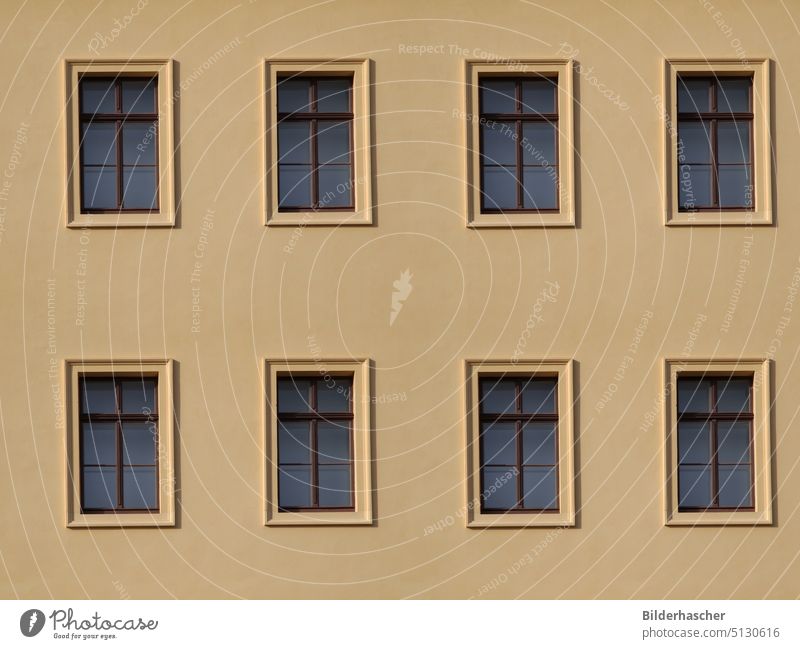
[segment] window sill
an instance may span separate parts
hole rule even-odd
[[[123,528],[146,527],[171,527],[175,525],[174,515],[166,512],[158,513],[145,513],[127,514],[123,513],[81,514],[75,514],[67,524],[67,528]]]
[[[768,507],[766,511],[724,512],[677,512],[670,515],[666,521],[666,525],[675,527],[684,526],[699,526],[764,525],[772,525],[771,511]]]
[[[478,511],[476,503],[467,522],[467,527],[472,529],[493,528],[523,528],[546,527],[575,527],[575,521],[574,514],[566,512],[518,513],[485,514]]]
[[[304,211],[276,212],[267,217],[266,226],[327,226],[350,225],[373,225],[371,210],[354,211],[348,210]]]
[[[75,216],[68,221],[67,227],[74,228],[126,228],[149,227],[173,227],[175,223],[173,214],[154,212],[109,212],[100,214],[87,214],[83,213]]]
[[[713,211],[709,212],[677,212],[667,215],[666,225],[671,226],[750,226],[755,225],[768,226],[773,224],[772,211],[749,212],[745,211]]]
[[[265,523],[269,527],[296,526],[320,526],[371,525],[373,521],[370,512],[350,511],[334,511],[330,512],[318,511],[307,511],[303,512],[283,512],[271,513]]]
[[[575,227],[575,217],[573,212],[557,212],[541,213],[531,212],[517,213],[511,212],[507,213],[497,212],[490,213],[480,212],[472,216],[468,223],[468,227],[475,228],[486,228],[555,227]]]

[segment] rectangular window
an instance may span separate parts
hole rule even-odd
[[[678,379],[678,475],[679,511],[736,510],[753,510],[752,403],[752,377],[729,377],[686,377]]]
[[[575,512],[572,383],[572,363],[568,360],[517,361],[467,361],[465,366],[467,415],[465,419],[467,430],[468,480],[467,527],[529,527],[570,526],[575,525]]]
[[[70,60],[66,64],[66,146],[68,155],[66,211],[68,227],[169,227],[175,224],[174,124],[173,113],[175,94],[172,88],[172,63],[168,60],[134,60],[128,61]]]
[[[67,480],[67,526],[75,528],[173,526],[175,521],[174,506],[175,483],[174,478],[172,361],[167,360],[83,361],[66,361]]]
[[[80,123],[81,197],[82,212],[89,213],[153,211],[158,209],[158,123],[157,78],[152,76],[138,77],[100,77],[83,75],[80,79],[79,86]]]
[[[483,512],[525,511],[558,511],[558,496],[557,433],[558,423],[557,378],[522,377],[506,378],[499,377],[480,379],[480,413],[481,499]]]
[[[352,149],[353,139],[352,77],[312,77],[295,76],[279,78],[277,90],[278,114],[278,175],[279,211],[301,210],[353,209],[352,195],[353,179]]]
[[[284,511],[328,509],[353,510],[353,440],[352,377],[341,376],[329,381],[319,378],[299,376],[285,376],[278,379],[278,496],[279,508]]]
[[[370,365],[368,360],[321,360],[267,360],[265,364],[265,470],[264,474],[265,524],[271,526],[317,525],[363,525],[372,523],[372,473],[370,408]]]
[[[678,106],[679,209],[686,212],[706,210],[736,210],[753,209],[754,199],[752,153],[753,135],[752,76],[695,76],[679,75],[677,80]]]
[[[664,455],[666,483],[664,492],[665,520],[666,525],[751,525],[772,524],[771,446],[770,433],[770,375],[769,360],[703,360],[681,359],[665,361]]]
[[[481,206],[483,212],[531,211],[541,212],[558,210],[558,77],[535,76],[518,78],[482,75],[480,79],[480,100]]]
[[[112,376],[88,376],[81,374],[79,384],[80,388],[81,506],[82,512],[140,511],[158,511],[158,434],[157,377],[141,376],[128,376],[124,378]]]

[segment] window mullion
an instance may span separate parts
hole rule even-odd
[[[121,384],[119,380],[115,378],[114,381],[117,416],[117,421],[115,422],[116,442],[116,471],[117,501],[116,506],[119,510],[124,508],[123,477],[123,470],[122,466],[123,462],[123,442],[121,418],[121,409],[122,405],[121,398]]]

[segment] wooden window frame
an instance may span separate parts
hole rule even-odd
[[[278,409],[277,418],[278,425],[287,421],[299,421],[308,423],[310,427],[310,446],[309,450],[310,464],[298,463],[282,463],[278,459],[277,464],[278,470],[287,466],[309,466],[311,470],[311,480],[312,504],[307,507],[287,507],[280,504],[280,481],[278,485],[278,512],[326,511],[355,511],[354,495],[355,483],[355,474],[353,424],[354,419],[352,385],[352,376],[345,374],[337,375],[335,380],[349,379],[348,398],[349,410],[340,412],[319,412],[317,408],[317,396],[320,384],[324,381],[321,377],[307,374],[277,374],[278,383],[288,380],[309,380],[311,384],[309,412],[283,412]],[[345,462],[323,462],[323,466],[348,466],[350,473],[350,506],[346,507],[339,506],[327,507],[319,505],[319,466],[318,435],[317,430],[319,422],[335,422],[348,422],[349,450],[349,460]],[[278,440],[278,458],[280,457],[280,444]]]
[[[573,360],[556,359],[534,360],[515,359],[511,360],[465,360],[464,365],[465,446],[467,471],[466,480],[467,491],[466,522],[468,528],[503,528],[570,527],[576,525],[574,446]],[[557,463],[557,510],[484,510],[482,506],[483,496],[481,438],[481,394],[480,382],[483,378],[527,379],[539,377],[555,379],[557,383],[556,403],[557,409],[556,443]]]
[[[262,176],[264,180],[263,203],[265,226],[316,226],[373,225],[373,203],[372,108],[371,63],[369,59],[274,59],[264,61],[263,86],[262,90],[264,147]],[[352,77],[351,98],[351,205],[298,208],[279,207],[278,174],[278,124],[282,116],[278,114],[277,91],[279,78],[300,76],[312,78],[331,77]]]
[[[479,378],[479,417],[481,428],[479,433],[480,441],[478,451],[481,470],[480,479],[481,514],[514,513],[532,513],[559,512],[559,493],[556,489],[555,507],[547,508],[524,508],[524,467],[548,467],[555,470],[556,478],[556,485],[558,485],[559,468],[557,459],[559,455],[558,434],[559,414],[558,391],[558,377],[548,377],[540,375],[513,376],[482,373]],[[523,464],[523,425],[531,422],[553,422],[556,426],[554,463],[545,465]],[[488,467],[506,467],[515,468],[517,472],[517,504],[510,509],[489,508],[485,506],[483,496],[487,488],[485,481],[484,470]],[[500,464],[487,464],[484,459],[483,444],[484,433],[483,425],[489,423],[515,423],[515,456],[516,460],[514,465]],[[513,381],[515,386],[515,413],[488,414],[483,411],[484,397],[482,381],[495,379]],[[526,413],[522,412],[523,396],[522,385],[538,380],[556,380],[556,390],[554,395],[555,413]]]
[[[155,208],[126,208],[122,206],[124,193],[123,182],[124,172],[123,155],[123,124],[133,122],[155,124],[155,150],[158,151],[158,77],[150,75],[119,77],[88,75],[81,75],[79,79],[78,94],[80,134],[84,132],[82,127],[97,123],[115,123],[115,160],[113,166],[116,174],[116,208],[87,208],[85,202],[83,179],[87,168],[105,168],[113,165],[98,165],[84,163],[83,136],[79,142],[81,213],[88,214],[144,213],[159,213],[159,156],[155,154],[155,164],[137,164],[135,168],[154,168],[156,173]],[[131,79],[154,81],[154,113],[125,113],[122,109],[122,81]],[[108,82],[114,86],[115,113],[88,113],[84,111],[82,85],[86,79]]]
[[[146,512],[158,514],[160,495],[156,488],[156,506],[152,508],[124,508],[124,496],[123,475],[125,467],[151,467],[155,469],[156,487],[160,481],[158,461],[159,446],[158,423],[158,374],[149,373],[139,374],[122,373],[110,374],[87,374],[79,373],[79,419],[80,427],[78,433],[79,437],[80,455],[79,466],[81,471],[79,475],[81,514]],[[114,423],[115,430],[116,457],[114,466],[116,473],[116,507],[108,509],[84,507],[84,490],[83,469],[89,466],[100,467],[109,467],[113,465],[90,465],[85,463],[83,451],[84,424],[93,422],[104,423]],[[155,424],[154,447],[155,452],[153,464],[143,465],[139,464],[133,465],[123,463],[123,423],[136,423],[142,422]],[[139,378],[155,379],[156,383],[154,410],[150,413],[138,415],[130,413],[123,413],[120,408],[122,404],[121,381]],[[111,381],[114,387],[117,408],[115,413],[83,413],[85,381]]]
[[[773,224],[772,136],[771,111],[770,59],[762,58],[743,61],[736,59],[673,59],[665,59],[663,70],[663,103],[657,102],[663,121],[663,186],[664,224],[670,226],[749,226]],[[677,107],[679,77],[751,77],[751,150],[750,154],[752,197],[752,207],[715,207],[685,210],[680,207],[680,160],[678,146],[678,128],[681,117]],[[720,119],[720,113],[712,113],[716,119]]]
[[[311,166],[311,190],[312,204],[303,206],[284,206],[278,205],[279,212],[353,211],[355,207],[354,198],[355,191],[354,160],[354,123],[353,100],[353,75],[327,76],[279,75],[275,100],[279,99],[281,82],[290,79],[301,78],[310,82],[310,110],[304,112],[296,111],[292,113],[277,112],[278,126],[282,123],[288,121],[309,123],[310,133],[310,150],[311,158],[310,165],[302,163],[278,163],[278,190],[280,198],[280,168],[284,166]],[[327,206],[320,203],[318,175],[320,168],[325,165],[319,165],[317,139],[319,122],[330,122],[332,121],[348,123],[350,136],[347,163],[334,163],[335,167],[349,167],[350,200],[348,205]],[[345,112],[319,112],[318,107],[318,81],[328,79],[347,80],[350,84],[348,95],[349,110]],[[280,128],[278,128],[278,140],[280,140]]]
[[[663,417],[663,501],[664,525],[672,526],[772,525],[772,473],[771,407],[772,393],[771,362],[767,359],[668,359],[664,360],[662,391],[664,396]],[[753,507],[716,509],[708,508],[687,510],[679,506],[678,472],[679,451],[678,446],[678,378],[697,378],[702,376],[713,378],[725,377],[732,378],[749,377],[752,381],[751,395],[752,429],[751,456],[753,484]]]
[[[680,468],[686,466],[709,466],[711,470],[711,479],[712,503],[706,507],[687,507],[678,505],[678,512],[735,511],[755,511],[754,496],[753,445],[753,375],[741,375],[735,376],[715,374],[697,374],[683,373],[677,380],[678,391],[682,380],[707,379],[711,380],[711,410],[706,412],[677,412],[678,436],[680,440],[680,423],[684,421],[708,422],[710,440],[709,463],[705,464],[682,462],[678,456],[678,492],[680,495]],[[750,497],[751,505],[739,507],[720,507],[719,502],[719,466],[742,466],[748,465],[750,480]],[[718,423],[721,421],[737,423],[743,421],[748,422],[748,462],[732,464],[719,462]],[[744,378],[750,379],[749,396],[750,410],[747,412],[731,413],[716,411],[717,395],[717,385],[719,380],[725,379]]]
[[[487,207],[483,172],[486,166],[484,156],[483,129],[480,130],[479,148],[481,153],[480,164],[481,212],[488,214],[523,213],[530,214],[555,214],[559,213],[560,193],[558,130],[559,112],[558,81],[557,76],[543,74],[524,77],[509,77],[487,74],[483,74],[478,77],[479,87],[479,121],[489,123],[513,123],[516,143],[515,177],[517,181],[516,206],[508,208]],[[544,123],[555,126],[555,162],[549,164],[527,165],[523,163],[524,138],[522,125],[527,122]],[[556,207],[540,209],[524,207],[524,167],[556,168]],[[522,83],[537,78],[546,79],[555,83],[554,93],[555,113],[522,113]],[[512,113],[486,113],[483,106],[483,80],[501,78],[515,83],[515,103],[516,111]],[[511,165],[497,165],[491,164],[490,167],[506,168]]]
[[[66,226],[70,228],[116,228],[173,227],[176,221],[174,143],[174,119],[173,62],[167,59],[127,60],[96,60],[70,59],[65,62],[66,117],[65,122],[66,178],[67,197],[66,204]],[[82,80],[90,77],[118,79],[135,78],[155,78],[157,109],[155,114],[110,114],[107,118],[135,120],[141,118],[158,122],[154,139],[157,176],[157,209],[124,208],[116,209],[84,208],[82,185],[83,171],[81,127],[89,115],[82,115],[80,84]],[[121,152],[122,141],[118,137],[117,146]],[[117,164],[121,164],[118,153]]]
[[[289,359],[273,358],[265,360],[263,367],[264,458],[262,479],[264,498],[264,525],[269,526],[330,526],[373,525],[372,432],[371,428],[372,404],[371,393],[372,369],[370,359]],[[353,506],[347,509],[331,508],[287,510],[278,505],[278,379],[288,376],[299,378],[318,378],[335,381],[337,377],[346,377],[351,380],[352,428],[351,474]]]
[[[573,65],[571,60],[554,59],[550,60],[519,60],[512,64],[479,60],[469,60],[465,62],[464,84],[466,89],[463,114],[466,130],[465,145],[466,153],[466,226],[474,228],[555,227],[576,227],[575,178],[575,146],[573,108]],[[528,209],[484,209],[482,188],[481,129],[483,115],[481,111],[480,83],[483,77],[534,78],[548,77],[556,80],[557,131],[556,160],[558,173],[557,194],[557,209],[532,210]]]
[[[168,359],[133,359],[95,360],[77,359],[64,361],[64,383],[63,387],[65,419],[66,476],[66,526],[72,528],[169,527],[175,526],[175,478],[174,419],[173,362]],[[96,377],[128,378],[157,377],[156,397],[158,418],[157,487],[158,510],[133,510],[119,509],[108,511],[82,510],[82,487],[81,410],[80,403],[82,378]]]

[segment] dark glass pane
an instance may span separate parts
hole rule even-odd
[[[494,379],[485,379],[480,381],[481,387],[481,412],[489,414],[511,414],[516,412],[516,406],[515,402],[516,394],[516,389],[515,384],[512,380]]]
[[[750,163],[750,123],[743,121],[733,122],[723,121],[719,121],[717,128],[717,136],[718,158],[718,163]]]
[[[95,122],[83,125],[81,148],[84,164],[95,165],[116,165],[116,127],[114,123]]]
[[[157,484],[155,467],[123,467],[123,500],[125,509],[155,509],[157,505]]]
[[[751,79],[743,77],[724,77],[718,79],[717,102],[717,112],[750,112],[750,97]]]
[[[711,470],[707,467],[681,466],[679,469],[679,507],[706,507],[712,504],[711,495]]]
[[[156,464],[156,450],[157,428],[155,422],[123,422],[122,429],[124,447],[123,452],[123,464]]]
[[[684,121],[679,124],[678,157],[680,163],[711,163],[711,146],[710,133],[705,122],[697,121]]]
[[[311,408],[311,398],[310,391],[311,381],[306,379],[297,379],[292,377],[278,378],[277,394],[278,398],[278,411],[282,413],[303,412],[309,412]]]
[[[304,121],[285,121],[278,124],[278,137],[279,159],[279,163],[289,163],[310,164],[311,160],[310,122]]]
[[[522,392],[522,409],[525,414],[552,414],[556,412],[556,400],[557,380],[548,378],[534,378],[523,383]]]
[[[712,202],[711,195],[711,183],[712,173],[710,165],[694,165],[684,164],[679,167],[679,199],[681,208],[688,209],[694,209],[711,206]]]
[[[750,442],[750,426],[749,422],[728,422],[720,421],[717,426],[718,459],[719,463],[728,464],[748,463],[751,459],[749,446]]]
[[[522,81],[522,112],[527,113],[556,113],[556,85],[557,81],[554,79],[530,79]]]
[[[279,506],[287,508],[298,507],[309,507],[311,504],[311,467],[284,467],[279,469]]]
[[[711,381],[703,379],[683,378],[678,380],[678,412],[684,412],[707,413],[711,411]]]
[[[322,207],[342,207],[351,205],[351,190],[352,186],[351,177],[351,170],[349,166],[340,166],[327,166],[319,168],[318,172],[319,188],[319,202]]]
[[[83,509],[114,509],[116,505],[117,494],[116,489],[116,468],[84,467],[82,472],[83,478]]]
[[[512,465],[516,464],[517,455],[516,436],[516,427],[514,423],[481,424],[481,446],[482,450],[481,463],[485,465],[495,465],[499,464]]]
[[[482,112],[487,113],[512,113],[516,112],[516,86],[515,81],[501,78],[489,79],[486,78],[481,80],[481,90]]]
[[[117,412],[116,399],[114,383],[112,379],[94,378],[83,380],[82,412],[89,414],[113,414]]]
[[[320,507],[347,507],[351,506],[351,490],[350,467],[347,465],[320,465],[318,468],[319,482],[319,490],[318,495]]]
[[[534,467],[523,469],[523,507],[529,509],[554,509],[556,506],[557,492],[556,479],[556,472],[554,468]]]
[[[750,471],[749,467],[719,467],[719,507],[748,507],[752,506],[752,489],[750,479]]]
[[[524,425],[523,430],[523,464],[556,464],[556,422],[532,422]]]
[[[318,461],[321,464],[325,464],[350,461],[350,426],[349,422],[319,422],[317,425],[317,439]]]
[[[317,112],[350,112],[350,105],[349,96],[352,83],[350,79],[344,79],[330,78],[317,80]]]
[[[306,79],[298,78],[284,80],[279,82],[277,90],[278,94],[278,111],[282,113],[289,113],[298,111],[303,112],[308,112],[311,110],[310,101],[310,82]]]
[[[538,210],[553,209],[557,208],[557,189],[556,172],[553,167],[525,167],[523,171],[524,183],[523,205],[527,209],[534,209]]]
[[[307,165],[293,166],[279,165],[279,192],[280,196],[279,207],[308,207],[312,205],[311,196],[311,166]]]
[[[286,421],[278,423],[278,448],[279,464],[311,464],[310,445],[310,422],[294,422]]]
[[[153,79],[122,79],[122,109],[124,113],[157,113],[156,100],[155,83]]]
[[[517,505],[517,476],[513,469],[502,467],[487,467],[483,470],[483,483],[482,487],[483,507],[487,509],[509,510]]]
[[[748,378],[725,378],[717,381],[717,400],[716,409],[720,412],[735,413],[750,412],[750,396],[751,380]]]
[[[150,414],[156,411],[156,406],[155,402],[156,394],[156,380],[153,378],[138,378],[134,379],[126,379],[121,381],[122,412],[130,414]]]
[[[539,122],[523,123],[523,139],[522,143],[523,165],[557,165],[556,152],[556,127],[551,124]]]
[[[157,183],[156,169],[151,167],[125,167],[123,171],[123,208],[149,210],[157,207],[156,201]]]
[[[722,207],[752,207],[752,195],[753,189],[749,166],[741,165],[732,165],[730,166],[721,166],[718,171],[719,185],[719,202]]]
[[[678,446],[679,462],[693,464],[707,464],[710,460],[710,428],[708,423],[695,421],[685,421],[679,423],[678,430]]]
[[[113,81],[90,79],[86,78],[80,82],[82,104],[81,109],[83,113],[115,113],[115,91]]]
[[[677,81],[678,97],[678,108],[679,112],[706,112],[710,111],[710,83],[708,79],[687,77],[683,77],[679,76]]]
[[[317,412],[346,412],[350,411],[351,379],[347,377],[332,377],[328,380],[322,380],[317,382]]]
[[[318,158],[319,164],[334,163],[349,163],[350,159],[350,122],[334,122],[320,121],[318,124],[317,136]]]
[[[489,209],[517,208],[517,179],[513,168],[487,166],[483,166],[483,178],[484,206]]]
[[[86,422],[81,424],[83,461],[84,465],[107,464],[116,465],[116,425],[111,422]]]
[[[514,138],[515,132],[515,125],[510,122],[497,122],[492,124],[486,124],[482,126],[482,148],[481,153],[485,164],[496,165],[516,165],[517,149],[517,143]]]
[[[156,134],[157,126],[155,122],[146,123],[140,122],[128,122],[123,125],[123,163],[127,165],[142,164],[156,164],[157,144]]]
[[[88,209],[117,209],[116,168],[84,167],[83,172],[83,204]]]

